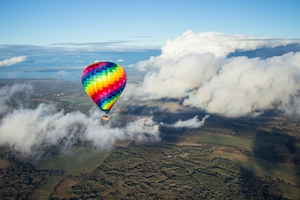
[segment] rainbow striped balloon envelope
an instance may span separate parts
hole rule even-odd
[[[125,87],[127,78],[126,73],[122,66],[111,62],[98,62],[90,65],[85,68],[82,73],[82,83],[83,87],[88,95],[97,105],[101,110],[108,114],[110,110],[120,96]],[[109,119],[106,115],[102,119]]]

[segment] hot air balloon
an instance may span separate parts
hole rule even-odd
[[[127,78],[126,73],[122,66],[115,63],[109,62],[98,62],[90,65],[85,68],[82,73],[82,83],[83,87],[88,95],[95,103],[100,109],[106,113],[103,117],[104,120],[108,120],[108,114],[110,110],[120,96],[125,87]]]

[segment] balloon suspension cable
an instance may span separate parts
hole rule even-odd
[[[109,120],[109,119],[108,115],[104,115],[102,118],[104,119],[102,120]]]

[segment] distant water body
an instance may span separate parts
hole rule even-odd
[[[136,63],[143,60],[148,60],[152,56],[156,56],[160,55],[161,51],[159,50],[146,50],[142,51],[118,52],[88,52],[79,54],[77,53],[70,53],[59,55],[52,55],[54,54],[46,55],[39,55],[39,54],[27,56],[26,62],[19,63],[11,66],[5,67],[0,67],[0,79],[40,79],[53,78],[74,81],[80,80],[82,71],[85,67],[92,63],[96,61],[108,61],[115,62],[123,66],[127,72],[128,76],[136,76],[143,75],[143,73],[134,68],[130,68],[129,65]],[[6,58],[1,58],[0,60],[8,59]]]

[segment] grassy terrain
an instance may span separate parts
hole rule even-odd
[[[60,102],[61,101],[65,101],[70,103],[72,105],[70,105],[73,109],[74,110],[80,111],[84,113],[86,113],[94,106],[95,106],[94,102],[85,94],[83,96],[73,95],[63,96],[59,97]]]
[[[48,198],[52,192],[54,188],[60,180],[62,178],[58,176],[51,176],[44,185],[40,186],[34,193],[31,197],[31,199],[36,200],[44,200]]]
[[[285,145],[290,140],[282,136],[274,135],[260,135],[244,138],[246,137],[236,137],[229,135],[217,134],[219,133],[211,134],[206,133],[198,134],[193,135],[192,137],[185,137],[185,142],[196,143],[208,143],[214,145],[214,150],[211,155],[211,159],[220,157],[228,159],[243,167],[245,169],[252,172],[255,176],[260,177],[272,177],[272,179],[281,180],[280,187],[282,191],[284,196],[288,198],[296,199],[300,197],[300,192],[299,188],[300,184],[299,177],[300,172],[300,168],[296,165],[292,163],[282,163],[272,162],[258,158],[254,157],[250,157],[244,154],[235,147],[237,147],[244,151],[259,151],[265,148],[274,147],[278,149],[286,149]],[[300,148],[299,142],[293,145],[299,156]],[[288,186],[291,188],[295,188],[295,190],[291,190]]]
[[[285,144],[289,142],[290,141],[286,138],[282,136],[274,135],[256,135],[258,136],[254,136],[254,139],[268,142],[272,143]]]
[[[88,148],[79,148],[73,147],[75,148],[71,148],[64,152],[56,156],[51,160],[44,160],[40,162],[36,165],[37,169],[44,169],[63,170],[67,172],[69,174],[73,174],[88,173],[90,172],[98,166],[109,154],[109,152],[105,151],[100,151],[92,150]]]
[[[233,161],[237,164],[241,166],[245,169],[251,171],[255,176],[260,177],[272,177],[272,179],[281,180],[280,187],[282,193],[286,198],[297,199],[300,197],[300,191],[299,189],[300,183],[299,179],[300,169],[297,165],[293,164],[285,163],[276,163],[253,157],[246,156],[241,153],[225,147],[215,147],[214,151],[211,155],[212,158],[223,157],[221,158],[226,158]]]
[[[278,183],[249,176],[248,173],[237,164],[228,159],[211,157],[213,150],[212,145],[194,146],[158,145],[143,146],[130,145],[125,148],[115,148],[103,163],[96,168],[92,173],[79,183],[73,186],[70,190],[69,197],[80,198],[85,198],[124,199],[220,199],[221,197],[227,199],[258,199],[263,197],[261,192],[263,191],[274,197],[279,197],[280,191],[276,191]],[[56,190],[63,190],[61,188]]]
[[[237,152],[216,151],[215,150],[211,156],[214,157],[221,157],[229,159],[240,165],[244,168],[248,170],[253,172],[256,176],[270,176],[276,179],[277,178],[278,178],[285,181],[283,182],[289,183],[293,185],[299,185],[300,187],[300,183],[296,175],[300,173],[300,168],[293,164],[283,163],[277,163],[271,162],[257,158],[249,157],[246,156]]]
[[[192,142],[201,143],[205,142],[206,143],[211,143],[215,144],[232,146],[236,146],[242,149],[247,150],[251,150],[258,149],[262,147],[271,146],[280,146],[280,144],[269,142],[258,140],[240,137],[236,137],[228,135],[206,134],[208,135],[200,135],[191,139],[186,139],[187,142]]]
[[[297,155],[300,155],[300,143],[295,143],[297,144],[294,144],[295,151]]]
[[[63,198],[68,198],[69,196],[69,191],[71,188],[73,186],[80,182],[80,180],[76,180],[69,178],[65,178],[63,179],[58,183],[54,192],[52,195],[54,198],[62,199]]]
[[[299,187],[294,186],[286,183],[281,183],[280,185],[280,189],[283,191],[284,197],[291,199],[299,199],[300,195],[300,192]]]
[[[91,101],[88,96],[64,96],[60,98],[60,100],[65,101],[67,101],[73,104],[77,104],[88,103]]]

